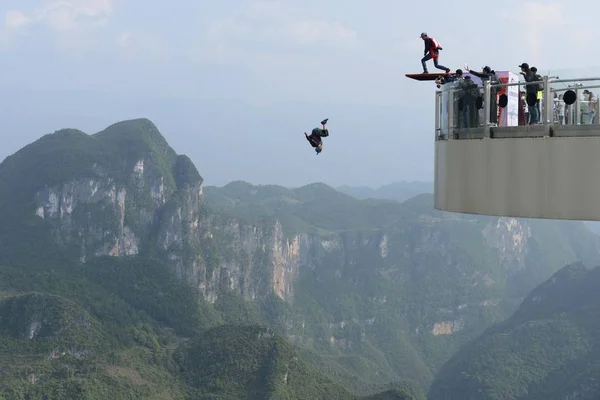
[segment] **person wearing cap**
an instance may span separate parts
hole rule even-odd
[[[526,100],[530,119],[528,124],[538,124],[540,115],[537,105],[537,100],[538,84],[525,84],[526,96]],[[528,63],[523,63],[518,67],[522,69],[520,73],[523,76],[526,82],[535,82],[536,80],[535,74],[529,67]]]
[[[433,38],[429,37],[426,32],[422,32],[420,37],[424,42],[425,47],[424,50],[424,56],[421,61],[423,69],[423,73],[428,73],[426,62],[429,60],[433,59],[434,65],[437,69],[443,70],[447,73],[449,73],[450,69],[438,63],[439,55],[439,50],[442,50],[442,48],[438,42]]]
[[[458,81],[460,82],[463,78],[463,72],[461,69],[457,69],[454,75],[447,73],[437,78],[436,78],[435,82],[438,89],[444,84]]]
[[[501,83],[496,74],[489,66],[485,66],[482,68],[482,72],[477,72],[470,69],[466,66],[468,72],[473,75],[481,79],[483,83],[489,80],[491,84],[497,84]],[[492,87],[490,95],[490,123],[497,125],[498,123],[498,118],[497,97],[499,90],[500,92],[501,87]]]

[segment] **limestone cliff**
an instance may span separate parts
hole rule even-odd
[[[9,158],[4,166],[14,163],[23,170],[36,168],[24,164],[32,162],[62,170],[62,155],[73,158],[73,140],[82,145],[80,151],[103,153],[107,158],[91,157],[88,161],[82,158],[63,175],[55,178],[54,171],[47,171],[25,188],[32,198],[20,198],[7,193],[3,200],[19,201],[31,208],[29,212],[49,223],[54,236],[61,245],[76,248],[79,259],[84,262],[94,256],[126,256],[142,254],[155,254],[170,264],[180,276],[200,289],[207,300],[215,302],[220,289],[234,291],[249,299],[265,296],[271,289],[283,300],[292,300],[293,283],[299,268],[300,237],[285,238],[279,221],[266,226],[254,226],[233,218],[221,218],[208,212],[203,205],[203,180],[188,157],[175,154],[153,124],[145,119],[118,123],[92,136],[73,130],[63,130],[47,135]],[[40,156],[41,147],[54,149]],[[109,151],[110,146],[121,146]]]

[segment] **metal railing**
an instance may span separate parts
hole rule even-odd
[[[441,90],[436,91],[435,100],[435,140],[472,139],[514,137],[565,136],[600,136],[600,126],[598,122],[600,111],[598,99],[588,90],[600,88],[600,77],[561,79],[556,76],[544,76],[541,81],[527,82],[523,81],[492,84],[485,80],[482,85],[473,84],[465,85],[466,80],[444,84]],[[539,85],[540,90],[531,89],[532,85]],[[515,91],[513,87],[519,88]]]

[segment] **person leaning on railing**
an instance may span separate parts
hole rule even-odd
[[[496,74],[494,70],[493,70],[488,66],[483,67],[481,73],[474,71],[470,69],[466,66],[468,72],[477,77],[481,79],[483,84],[489,80],[492,85],[499,84],[501,83]],[[502,87],[490,87],[490,124],[498,124],[498,119],[497,96],[501,88]]]
[[[459,81],[463,78],[463,73],[461,69],[457,69],[454,75],[452,75],[449,73],[444,74],[436,78],[435,82],[438,89],[444,84]]]

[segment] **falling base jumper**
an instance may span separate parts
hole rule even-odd
[[[314,149],[317,155],[322,151],[323,145],[322,138],[329,136],[329,132],[326,126],[328,121],[328,117],[321,122],[322,128],[315,127],[309,136],[305,131],[304,133],[306,138],[309,142]]]
[[[423,74],[406,74],[407,77],[418,80],[434,80],[440,76],[449,73],[450,69],[438,63],[439,56],[439,52],[442,48],[437,40],[428,36],[426,32],[422,32],[420,37],[424,42],[425,47],[424,50],[424,56],[421,60],[423,70]],[[434,65],[437,69],[444,71],[443,73],[429,73],[428,71],[426,62],[433,59]]]

